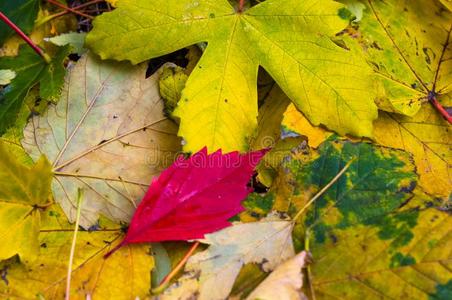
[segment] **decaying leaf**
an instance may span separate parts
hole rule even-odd
[[[311,214],[306,215],[306,224],[317,224],[315,235],[318,240],[327,238],[327,227],[321,225],[323,213],[329,210],[330,221],[338,226],[351,226],[371,217],[381,216],[391,212],[413,196],[412,192],[416,186],[417,178],[409,155],[402,151],[373,146],[366,143],[356,143],[332,139],[325,142],[319,148],[318,152],[306,153],[294,151],[283,163],[281,175],[284,179],[279,183],[292,186],[291,194],[279,199],[300,208],[310,200],[313,195],[335,177],[347,162],[354,158],[354,162],[339,180],[314,203]],[[280,207],[284,206],[274,203]]]
[[[88,54],[79,60],[75,66],[69,71],[61,98],[57,104],[49,107],[48,111],[31,119],[24,132],[23,146],[33,159],[37,159],[41,154],[45,154],[52,163],[54,174],[52,186],[54,196],[72,222],[75,212],[77,189],[82,187],[88,200],[83,207],[80,223],[85,229],[97,222],[99,212],[115,221],[129,221],[138,202],[143,196],[152,178],[171,163],[180,147],[180,141],[176,136],[177,126],[163,114],[163,103],[158,93],[158,81],[157,74],[145,79],[146,66],[132,66],[126,63],[116,64],[109,62],[102,62],[92,55]]]
[[[250,300],[272,300],[276,299],[283,300],[307,300],[306,296],[300,290],[303,284],[302,268],[307,265],[308,255],[305,251],[303,251],[279,265],[250,295],[245,299]]]
[[[389,0],[385,1],[373,0],[361,0],[367,7],[358,28],[364,48],[364,52],[383,86],[383,94],[379,95],[379,107],[391,111],[413,116],[419,111],[421,104],[431,97],[446,94],[451,91],[452,70],[451,51],[452,14],[441,5],[439,1],[409,0]]]
[[[210,245],[208,249],[202,252],[196,254],[190,258],[186,266],[186,271],[194,275],[199,283],[199,288],[196,292],[199,296],[199,300],[208,299],[224,299],[229,295],[235,279],[243,265],[250,263],[255,263],[260,264],[261,268],[267,272],[272,270],[282,262],[294,255],[291,233],[293,227],[291,222],[280,218],[276,215],[272,214],[258,222],[246,223],[237,223],[232,226],[212,234],[207,234],[202,242]],[[181,285],[181,287],[193,289],[193,282],[189,281],[185,285]],[[171,293],[177,293],[174,288]]]
[[[386,146],[401,149],[413,154],[413,158],[416,164],[417,172],[420,177],[419,183],[425,191],[441,198],[448,199],[452,189],[452,178],[450,169],[452,164],[452,134],[450,127],[438,113],[431,106],[424,106],[414,118],[393,114],[383,112],[375,123],[374,137],[377,143]]]
[[[48,101],[55,101],[59,96],[64,81],[65,69],[63,65],[63,61],[70,52],[68,47],[64,47],[60,48],[49,65],[27,45],[22,45],[18,57],[4,57],[0,58],[0,69],[10,69],[16,72],[16,76],[11,82],[0,94],[0,134],[3,134],[9,127],[13,126],[25,98],[30,88],[39,83],[41,98]]]
[[[40,210],[45,208],[49,204],[50,200],[51,168],[49,162],[42,156],[35,165],[30,168],[21,165],[6,149],[2,141],[0,143],[0,249],[0,261],[11,257],[17,254],[25,261],[37,255],[39,251],[39,246],[38,239],[40,223]]]
[[[120,242],[123,236],[122,230],[117,225],[102,221],[91,231],[78,231],[71,285],[71,299],[110,299],[127,300],[139,298],[144,299],[149,292],[150,280],[150,272],[153,266],[153,259],[150,253],[149,245],[128,245],[113,254],[109,259],[105,260],[102,256]],[[6,280],[0,281],[0,299],[30,299],[43,298],[49,300],[64,299],[66,284],[67,266],[73,232],[73,226],[66,221],[61,210],[56,207],[51,207],[43,218],[41,232],[39,237],[40,253],[36,260],[26,266],[18,262],[12,261],[1,264],[0,269],[6,270]]]
[[[443,299],[439,295],[444,292],[451,277],[450,266],[450,226],[451,218],[448,213],[437,208],[427,208],[435,205],[429,197],[420,198],[419,193],[414,190],[416,179],[413,166],[407,154],[402,151],[373,146],[369,144],[335,140],[326,142],[319,147],[318,153],[306,154],[294,150],[283,164],[284,171],[279,174],[285,178],[286,184],[292,186],[291,193],[284,198],[296,207],[302,207],[320,187],[324,186],[351,157],[355,156],[356,160],[338,181],[321,197],[314,202],[303,218],[303,223],[294,228],[294,239],[300,248],[300,240],[310,239],[309,245],[314,258],[310,281],[313,285],[309,293],[314,293],[316,299],[372,299],[413,297],[413,299]]]
[[[434,208],[424,209],[415,208],[405,211],[399,211],[382,216],[368,218],[353,226],[340,226],[330,223],[334,209],[328,212],[322,217],[325,221],[324,225],[328,227],[325,240],[312,239],[311,248],[315,262],[311,267],[312,273],[311,282],[317,299],[329,299],[333,298],[352,299],[399,299],[407,297],[413,299],[448,299],[451,291],[450,286],[452,259],[451,253],[452,237],[451,231],[452,219],[448,213]],[[312,227],[314,232],[321,227]]]
[[[193,1],[189,0],[162,0],[150,2],[146,0],[121,0],[114,11],[102,15],[94,20],[94,29],[87,35],[87,44],[104,59],[128,60],[137,63],[201,42],[209,42],[201,59],[189,78],[175,113],[181,120],[179,133],[186,141],[185,150],[194,152],[205,146],[211,149],[221,148],[225,152],[248,149],[247,142],[256,129],[258,112],[256,86],[258,66],[263,66],[300,110],[304,112],[313,124],[323,124],[341,134],[348,133],[360,136],[371,136],[373,119],[378,116],[369,79],[370,69],[357,51],[343,49],[329,39],[347,26],[347,22],[338,17],[338,12],[343,6],[336,2],[327,0],[287,1],[282,5],[278,0],[268,0],[242,12],[238,11],[226,0]]]
[[[412,117],[405,116],[385,112],[381,112],[379,117],[374,123],[374,141],[380,145],[397,149],[405,150],[413,155],[413,159],[416,166],[416,170],[419,175],[419,184],[427,193],[447,199],[452,188],[452,179],[450,173],[450,167],[452,163],[451,151],[450,150],[452,143],[452,134],[449,129],[449,126],[433,108],[427,105],[422,107],[416,116]],[[310,146],[316,147],[317,142],[327,137],[331,136],[332,132],[322,128],[301,125],[307,122],[303,115],[299,112],[295,110],[290,110],[290,116],[286,115],[283,123],[291,130],[299,134],[307,136]],[[451,103],[449,98],[443,97],[443,103],[448,106]],[[291,120],[300,120],[297,122],[292,122]]]

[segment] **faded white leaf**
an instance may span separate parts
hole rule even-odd
[[[42,115],[33,117],[25,128],[22,145],[35,161],[42,153],[46,155],[53,165],[54,177],[52,187],[55,199],[59,202],[71,221],[75,217],[77,188],[84,188],[86,200],[82,210],[80,224],[86,228],[96,223],[100,212],[114,221],[129,221],[138,203],[144,194],[152,178],[172,162],[176,152],[180,149],[180,139],[176,136],[177,126],[163,114],[163,103],[158,92],[158,74],[145,79],[146,65],[133,66],[126,63],[114,63],[101,61],[93,55],[88,54],[80,59],[68,73],[61,98],[57,104],[52,106]]]

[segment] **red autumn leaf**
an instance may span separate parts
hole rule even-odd
[[[205,234],[219,230],[230,225],[229,219],[243,210],[241,203],[251,191],[247,185],[257,164],[268,150],[264,150],[243,154],[233,152],[223,155],[220,150],[208,155],[206,147],[187,159],[180,157],[156,179],[151,184],[146,194],[135,212],[126,235],[119,247],[130,243],[187,240],[203,238]]]

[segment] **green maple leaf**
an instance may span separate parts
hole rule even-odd
[[[29,168],[19,163],[7,149],[1,141],[0,143],[0,241],[0,260],[6,259],[18,253],[22,259],[27,259],[37,254],[39,247],[38,238],[40,223],[40,216],[39,207],[46,206],[50,195],[50,187],[52,176],[50,163],[42,156],[35,165]]]
[[[40,82],[40,97],[45,100],[51,101],[55,101],[58,97],[64,82],[65,70],[63,63],[64,60],[70,52],[70,46],[60,48],[53,58],[49,65],[27,45],[23,45],[20,49],[18,57],[6,57],[0,58],[0,69],[10,69],[16,73],[15,77],[11,82],[0,94],[0,134],[2,134],[10,127],[14,125],[25,98],[30,88]]]
[[[33,0],[15,0],[13,1],[0,1],[0,11],[3,13],[23,31],[28,34],[33,29],[34,23],[38,13],[39,7],[39,1]],[[4,23],[0,21],[0,45],[4,43],[6,39],[12,35],[15,32]]]
[[[338,17],[338,11],[344,6],[333,1],[327,0],[286,1],[268,0],[243,12],[236,12],[227,0],[212,1],[168,0],[151,1],[143,0],[121,0],[114,11],[96,18],[93,31],[87,36],[87,44],[103,58],[126,60],[136,63],[172,52],[178,49],[201,42],[207,42],[208,46],[197,66],[190,76],[174,114],[181,119],[179,134],[186,139],[185,150],[195,151],[206,145],[212,151],[220,147],[225,151],[247,149],[246,143],[254,133],[257,125],[257,89],[256,84],[258,67],[262,66],[276,80],[283,90],[301,111],[315,124],[323,124],[341,134],[348,133],[359,136],[371,136],[372,122],[377,116],[377,112],[368,78],[369,67],[356,52],[339,47],[329,39],[348,24]]]

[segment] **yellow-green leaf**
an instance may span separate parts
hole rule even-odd
[[[40,223],[40,212],[32,206],[19,203],[0,202],[0,238],[1,242],[0,247],[0,261],[11,257],[17,254],[25,261],[27,261],[37,255],[39,248],[38,238]]]
[[[201,42],[208,42],[208,46],[188,80],[175,114],[181,118],[179,134],[186,140],[185,150],[196,151],[205,146],[211,151],[221,148],[226,152],[233,150],[246,150],[248,141],[255,131],[257,124],[256,118],[258,114],[256,85],[258,66],[262,66],[271,75],[300,110],[304,112],[313,124],[323,124],[341,134],[349,133],[360,136],[372,136],[372,120],[378,117],[369,78],[370,69],[358,52],[340,47],[329,39],[344,28],[347,22],[338,17],[338,10],[344,6],[336,2],[328,0],[285,1],[283,6],[278,0],[267,0],[243,12],[236,12],[227,0],[192,1],[188,0],[160,0],[151,2],[146,0],[119,0],[115,10],[96,18],[93,31],[87,36],[87,44],[103,58],[126,59],[136,63],[171,52],[181,48]]]
[[[386,113],[382,113],[378,119],[374,124],[374,134],[376,142],[382,145],[405,150],[413,154],[414,159],[420,179],[420,184],[425,191],[434,195],[447,199],[452,189],[452,178],[450,174],[450,170],[452,163],[452,154],[451,150],[452,140],[452,134],[450,127],[438,113],[431,106],[424,106],[416,116],[412,118],[396,114]]]
[[[328,138],[332,133],[328,131],[323,128],[312,125],[300,111],[298,111],[294,105],[290,105],[285,112],[284,117],[282,121],[282,125],[286,130],[294,132],[303,136],[307,137],[309,146],[316,148]]]
[[[447,199],[452,189],[452,178],[450,174],[450,170],[452,163],[452,158],[450,149],[452,144],[452,134],[447,123],[431,106],[426,105],[413,117],[404,116],[397,114],[385,112],[381,112],[379,117],[374,123],[374,141],[380,145],[397,149],[402,149],[412,154],[414,162],[416,166],[416,170],[419,175],[419,184],[427,193]],[[307,137],[310,146],[315,147],[333,133],[323,128],[311,126],[300,112],[293,110],[289,111],[290,106],[284,118],[283,123],[287,128]],[[443,105],[450,105],[450,99],[444,97]]]
[[[427,98],[437,94],[446,94],[451,91],[452,70],[451,49],[452,14],[441,5],[439,1],[407,0],[360,0],[367,6],[364,15],[359,25],[359,30],[364,48],[364,52],[374,69],[383,88],[378,100],[380,108],[412,116],[418,112],[422,103],[427,101]]]
[[[283,118],[283,114],[286,108],[291,102],[281,89],[273,82],[269,90],[264,86],[262,89],[265,95],[262,99],[263,103],[259,109],[257,132],[250,142],[251,149],[256,150],[274,147],[281,137],[281,122]]]
[[[159,81],[159,88],[161,96],[165,102],[165,108],[167,112],[171,114],[174,111],[181,96],[181,93],[185,86],[188,77],[185,73],[185,70],[182,68],[172,64],[167,64],[162,67],[160,76]]]
[[[70,298],[84,300],[88,298],[95,299],[110,299],[127,300],[139,298],[143,299],[148,295],[150,287],[150,273],[153,266],[153,258],[150,254],[150,246],[145,244],[125,246],[106,259],[102,256],[114,247],[123,239],[122,229],[112,224],[105,225],[101,223],[92,232],[84,231],[78,232],[74,258],[74,262],[71,283]],[[34,299],[42,297],[48,300],[64,299],[69,256],[73,234],[73,227],[65,219],[60,217],[62,213],[57,207],[51,207],[43,218],[43,227],[39,236],[40,255],[31,263],[26,266],[16,261],[5,262],[2,269],[7,270],[6,280],[0,281],[0,299]]]
[[[449,9],[449,11],[452,11],[452,0],[440,0],[440,1],[443,5]]]
[[[38,240],[40,221],[40,207],[44,208],[49,202],[51,178],[52,178],[51,168],[49,162],[43,157],[33,166],[29,168],[19,163],[11,153],[7,150],[2,142],[0,142],[0,253],[0,260],[8,259],[18,253],[23,260],[29,260],[39,252],[38,244]]]
[[[366,220],[366,222],[349,228],[341,228],[337,226],[328,230],[327,237],[324,242],[311,241],[311,249],[315,262],[311,267],[312,273],[310,280],[317,299],[400,299],[404,298],[415,299],[448,299],[450,295],[450,286],[452,259],[450,250],[452,245],[452,218],[448,213],[434,208],[419,211],[415,209]],[[334,211],[324,213],[323,218],[329,219]]]

